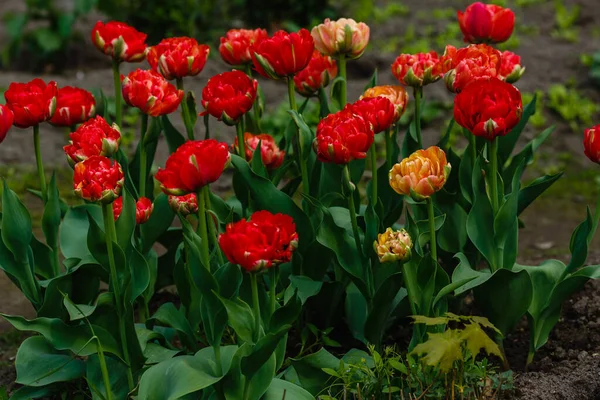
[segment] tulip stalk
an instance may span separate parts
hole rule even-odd
[[[374,208],[377,204],[378,198],[378,192],[377,161],[377,155],[374,143],[369,151],[369,158],[371,165],[372,174],[371,185],[371,203]],[[383,133],[387,135],[387,131]]]
[[[299,129],[297,129],[298,134],[297,137],[297,143],[296,147],[298,160],[298,164],[301,170],[301,174],[303,189],[304,193],[309,194],[310,187],[308,177],[307,167],[303,157],[303,149]],[[293,77],[287,77],[288,88],[288,92],[289,102],[291,110],[298,112],[298,110],[296,102]]]
[[[386,154],[386,166],[388,170],[392,168],[393,162],[392,158],[393,146],[393,137],[395,137],[394,133],[393,128],[390,128],[384,132],[385,136]]]
[[[252,293],[252,297],[254,320],[254,330],[253,335],[255,343],[260,339],[260,306],[258,292],[258,286],[256,274],[257,273],[251,272],[250,275]]]
[[[273,267],[269,269],[270,287],[270,313],[271,317],[272,317],[276,309],[276,289],[279,275],[279,271],[274,267]]]
[[[244,159],[246,159],[245,152],[244,130],[243,125],[241,119],[236,125],[236,130],[238,142],[238,155]]]
[[[193,126],[189,108],[187,102],[186,93],[184,87],[183,78],[176,78],[176,83],[177,89],[184,92],[184,97],[181,103],[182,113],[182,117],[184,124],[186,128],[187,135],[189,140],[194,140],[194,126]]]
[[[140,164],[139,187],[139,195],[142,197],[146,196],[147,167],[147,157],[145,141],[145,136],[151,126],[148,122],[149,116],[146,114],[142,114],[141,128],[140,141]]]
[[[257,95],[252,108],[253,110],[255,122],[255,128],[257,129],[257,133],[261,131],[260,122],[260,112],[259,108],[260,100],[260,92],[257,87]],[[252,72],[252,65],[248,64],[247,63],[245,72],[249,78],[253,79]]]
[[[44,204],[47,202],[48,198],[47,186],[41,152],[39,125],[33,125],[33,136],[35,153],[37,168],[38,175],[40,183],[40,188],[42,197]]]
[[[428,208],[428,215],[430,234],[430,245],[431,255],[434,263],[437,263],[437,246],[436,242],[435,221],[435,215],[433,202],[430,196],[426,200]],[[434,274],[434,282],[435,280],[435,272]]]
[[[206,269],[210,271],[210,261],[208,239],[207,225],[206,210],[206,198],[205,193],[207,189],[207,186],[203,186],[196,194],[197,195],[198,211],[198,233],[201,238],[201,245],[200,252],[201,250],[202,261]]]
[[[119,320],[119,330],[123,354],[123,358],[127,366],[127,376],[129,389],[133,391],[134,385],[133,375],[131,367],[125,327],[125,321],[123,317],[123,306],[117,274],[115,258],[114,255],[113,242],[116,242],[116,232],[114,220],[114,216],[112,204],[102,204],[105,229],[105,237],[109,262],[110,276],[111,285],[110,286],[114,296]]]
[[[492,205],[494,216],[496,216],[498,212],[499,207],[498,200],[498,177],[497,179],[498,171],[497,149],[498,145],[498,138],[494,138],[490,143],[489,152],[490,161],[491,165],[491,175],[490,192]]]
[[[358,253],[362,258],[362,249],[361,245],[355,205],[353,193],[355,189],[355,187],[351,180],[350,175],[349,168],[347,164],[344,166],[343,177],[345,189],[348,192],[347,197],[350,216],[353,234]]]
[[[338,60],[338,64],[339,76],[343,78],[341,83],[340,94],[340,108],[344,108],[347,102],[347,70],[346,66],[347,62],[345,54],[339,54]]]
[[[211,217],[208,223],[208,230],[209,236],[213,246],[216,250],[217,256],[219,260],[219,265],[223,265],[225,262],[223,255],[220,248],[218,244],[218,234],[219,236],[218,228],[215,223],[213,218]],[[207,211],[211,210],[210,193],[210,188],[207,184],[208,189],[204,191],[205,199],[205,204]]]
[[[415,127],[418,144],[419,148],[423,148],[421,129],[421,104],[423,93],[423,87],[415,87],[414,90],[415,105],[414,114]]]
[[[121,92],[122,90],[121,86],[120,67],[120,61],[116,59],[113,59],[113,64],[112,64],[114,84],[115,98],[115,122],[121,129],[122,125],[122,96]]]

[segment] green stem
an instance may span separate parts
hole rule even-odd
[[[222,363],[221,352],[221,348],[220,343],[217,343],[213,345],[213,349],[215,354],[215,359],[217,366],[217,374],[220,376],[224,375],[223,374]]]
[[[339,98],[341,108],[345,107],[347,100],[347,75],[346,62],[347,62],[345,54],[339,54],[338,65],[339,76],[343,78],[342,83],[341,81],[340,100]]]
[[[373,145],[370,150],[369,153],[371,165],[372,174],[371,187],[371,205],[376,206],[378,199],[378,192],[377,161],[377,156],[375,146]]]
[[[256,273],[250,273],[251,284],[252,292],[252,296],[254,319],[254,330],[253,335],[255,343],[260,337],[260,306],[258,294],[258,285],[257,280]]]
[[[209,219],[208,226],[209,236],[213,246],[216,250],[217,256],[219,260],[219,265],[223,265],[225,262],[223,255],[218,245],[218,237],[219,233],[214,220],[210,215],[208,218]],[[205,205],[207,213],[211,210],[210,193],[210,188],[207,184],[207,188],[204,192],[205,196]]]
[[[206,209],[206,205],[204,192],[208,186],[205,186],[198,190],[197,194],[198,212],[198,233],[201,238],[201,254],[203,263],[206,269],[210,270],[210,262],[208,240],[207,226]]]
[[[37,168],[38,175],[40,183],[40,188],[44,204],[48,201],[47,185],[42,158],[40,144],[40,136],[39,125],[33,125],[33,136],[35,153]]]
[[[122,95],[120,71],[120,64],[118,60],[113,60],[113,66],[112,64],[114,84],[115,102],[115,122],[121,129],[122,119]]]
[[[496,138],[490,142],[490,154],[489,154],[491,165],[491,178],[490,189],[491,199],[494,217],[497,215],[499,207],[498,200],[498,181],[497,177],[498,173],[498,165],[497,154],[498,138]]]
[[[243,127],[241,121],[236,124],[236,128],[238,143],[238,155],[244,159],[246,159],[245,151],[245,147],[244,132]]]
[[[405,285],[407,290],[407,294],[410,305],[412,315],[417,315],[416,304],[414,294],[415,296],[415,290],[413,280],[414,278],[411,271],[408,266],[408,263],[402,263],[402,271]]]
[[[435,222],[435,215],[434,211],[433,202],[431,198],[427,198],[428,214],[430,234],[430,241],[431,253],[433,261],[437,264],[437,247],[436,243]]]
[[[302,143],[299,130],[297,130],[296,145],[296,150],[298,159],[297,161],[301,171],[302,182],[303,190],[305,194],[309,194],[310,187],[308,177],[307,166],[303,156],[303,150]],[[293,77],[287,77],[288,87],[288,95],[289,99],[290,109],[297,112],[298,111],[295,97]]]
[[[115,259],[114,255],[113,244],[116,240],[116,234],[114,220],[114,216],[112,204],[103,204],[103,213],[105,229],[105,237],[109,261],[111,288],[114,295],[119,322],[119,330],[123,354],[123,358],[127,366],[127,376],[130,391],[134,388],[134,383],[129,354],[125,326],[125,321],[123,317],[123,306],[118,279]]]
[[[276,305],[277,299],[276,300],[277,293],[276,295],[276,290],[278,279],[278,271],[276,267],[273,267],[269,269],[270,285],[270,315],[272,316],[274,313],[276,309]]]
[[[107,398],[107,400],[113,400],[113,395],[110,383],[110,379],[106,362],[103,349],[101,344],[99,338],[96,337],[98,353],[99,362],[103,381],[105,387]]]
[[[184,97],[181,103],[182,113],[182,118],[185,125],[189,141],[190,140],[194,140],[194,126],[193,126],[189,108],[186,99],[186,94],[183,82],[183,78],[177,78],[176,81],[177,89],[184,91]]]
[[[420,148],[423,148],[421,129],[421,104],[423,91],[422,87],[415,87],[414,90],[415,105],[414,114],[414,119],[417,138],[418,144]]]
[[[260,133],[261,131],[260,118],[260,92],[257,87],[257,95],[253,105],[253,110],[256,127],[258,131],[258,132],[255,133]],[[252,80],[252,69],[251,65],[247,65],[246,68],[246,73]]]
[[[146,196],[147,167],[147,155],[145,141],[145,136],[150,127],[148,122],[149,116],[146,114],[142,114],[141,128],[140,139],[140,160],[139,191],[141,198]]]
[[[385,137],[386,151],[386,166],[388,170],[392,168],[393,164],[393,157],[392,159],[393,154],[392,127],[385,132],[384,133]]]
[[[348,190],[347,198],[351,221],[353,234],[358,253],[362,257],[362,251],[360,238],[355,205],[353,193],[353,190]],[[345,186],[349,189],[353,185],[351,181],[348,164],[344,165],[344,174]]]
[[[469,130],[465,128],[464,133],[468,140],[471,154],[472,162],[472,164],[474,167],[477,160],[477,150],[476,137]]]

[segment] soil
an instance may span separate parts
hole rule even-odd
[[[528,373],[522,372],[528,347],[528,334],[526,320],[506,342],[506,349],[510,363],[517,373],[515,399],[600,399],[600,282],[590,282],[564,306],[563,316],[545,347],[540,350]],[[600,10],[597,6],[598,0],[563,0],[565,6],[580,6],[582,11],[575,25],[580,31],[578,42],[573,43],[551,37],[555,26],[554,2],[546,1],[534,6],[516,9],[518,23],[540,29],[536,34],[520,34],[520,46],[514,50],[520,54],[527,71],[517,85],[523,92],[546,91],[552,85],[573,79],[578,92],[600,103],[600,92],[591,85],[585,68],[580,61],[580,54],[600,51],[597,29],[600,24]],[[565,122],[554,115],[548,115],[548,124],[557,124],[556,132],[543,146],[546,163],[540,162],[539,169],[554,165],[568,153],[567,171],[562,179],[566,183],[562,192],[544,196],[521,216],[526,227],[521,230],[519,240],[521,252],[519,262],[525,263],[567,253],[570,235],[573,229],[585,216],[585,205],[593,203],[596,192],[591,183],[583,181],[577,192],[568,184],[578,179],[582,170],[590,168],[590,164],[582,153],[581,134],[574,134]],[[415,23],[416,37],[421,37],[432,25],[435,32],[441,31],[447,22],[428,17],[428,25],[418,23],[419,14],[433,15],[433,9],[462,8],[471,1],[461,0],[405,0],[401,2],[411,11],[408,15],[396,16],[371,25],[372,44],[362,59],[348,63],[349,82],[348,99],[358,98],[374,71],[378,67],[380,84],[392,84],[396,82],[389,67],[397,55],[379,51],[388,39],[404,34],[408,23]],[[42,74],[44,80],[56,80],[60,86],[73,85],[91,89],[101,88],[107,95],[112,93],[112,76],[109,63],[91,44],[88,33],[99,15],[91,15],[78,24],[86,43],[76,45],[71,54],[74,58],[73,67],[60,74]],[[13,129],[0,147],[0,165],[26,170],[35,164],[30,131]],[[45,124],[42,128],[42,155],[48,170],[67,167],[62,148],[65,144],[65,132]],[[0,360],[0,385],[12,386],[15,377],[12,365],[19,340],[1,340],[7,335],[14,335],[6,322],[0,323]],[[10,281],[0,273],[0,291],[3,295],[1,312],[34,317],[32,308]],[[219,60],[215,51],[200,76],[186,80],[186,87],[199,95],[208,78],[231,68]],[[286,95],[286,86],[281,82],[259,79],[266,98],[267,112],[272,112]],[[26,82],[39,75],[16,71],[0,71],[0,88],[6,88],[12,82]],[[426,97],[448,103],[453,100],[442,83],[426,87]],[[424,128],[425,145],[434,144],[446,119],[442,118]],[[212,136],[230,142],[234,135],[234,130],[212,120],[211,124]],[[22,10],[24,2],[1,1],[0,14]],[[168,153],[165,145],[160,145],[155,165],[163,165]],[[124,64],[123,74],[137,67],[146,68],[144,64]],[[538,131],[531,128],[523,135],[530,140]],[[173,115],[174,124],[183,131],[183,125],[178,116]],[[0,43],[6,43],[6,34],[0,25]],[[596,253],[588,262],[600,263],[600,254]],[[197,135],[204,136],[204,127],[198,124]],[[388,0],[380,0],[378,6],[386,7]],[[72,0],[59,0],[68,6]],[[226,192],[227,184],[218,187]],[[515,1],[506,0],[512,7]],[[152,303],[158,308],[161,301]]]

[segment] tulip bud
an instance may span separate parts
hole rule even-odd
[[[335,60],[328,56],[324,56],[315,49],[308,65],[294,76],[294,82],[296,91],[303,96],[308,97],[312,96],[322,88],[326,87],[337,75],[338,69]]]
[[[180,196],[168,195],[168,201],[169,205],[175,213],[185,217],[186,216],[192,214],[194,215],[198,213],[197,195],[195,193],[191,193],[186,195]]]
[[[56,110],[57,94],[58,91],[56,82],[52,81],[47,84],[41,79],[37,78],[27,83],[11,83],[4,94],[6,100],[6,104],[14,114],[14,125],[21,128],[28,128],[49,120],[54,114]]]
[[[342,18],[334,22],[327,18],[323,23],[316,26],[312,29],[311,34],[314,40],[316,49],[323,54],[333,56],[345,55],[349,59],[355,59],[360,57],[364,52],[369,42],[370,30],[368,26],[362,22],[358,23],[352,19]]]
[[[518,81],[525,72],[525,68],[521,64],[521,57],[512,52],[508,51],[504,51],[502,54],[502,58],[500,70],[498,74],[500,78],[508,83],[514,83]]]
[[[136,203],[136,224],[139,225],[146,223],[149,219],[153,210],[154,206],[151,200],[145,197],[141,197]],[[122,195],[113,202],[113,211],[114,219],[116,222],[122,212],[123,200]]]
[[[441,63],[443,63],[442,70],[448,70],[444,77],[445,82],[447,87],[451,92],[458,93],[475,80],[487,78],[494,78],[498,76],[500,71],[502,55],[501,52],[494,48],[485,44],[478,44],[462,48],[455,51],[450,51],[450,54],[442,57]]]
[[[507,41],[513,32],[515,20],[515,15],[510,9],[491,4],[484,4],[480,2],[475,2],[467,7],[464,12],[458,10],[457,15],[460,27],[464,37],[464,41],[468,43],[499,43]]]
[[[418,150],[409,156],[393,166],[389,173],[389,182],[393,190],[402,195],[410,195],[413,200],[418,201],[422,201],[428,198],[438,191],[442,189],[450,173],[451,165],[447,161],[446,155],[443,150],[436,146],[432,146],[424,150]]]
[[[155,117],[172,113],[178,108],[184,96],[184,92],[178,89],[158,73],[152,70],[145,70],[137,69],[122,79],[122,92],[125,102],[130,106],[139,108],[143,113]]]
[[[87,121],[78,127],[76,131],[70,134],[70,144],[63,147],[70,165],[74,167],[76,163],[83,161],[92,156],[104,156],[109,157],[117,152],[121,139],[119,127],[115,124],[111,126],[100,116]]]
[[[202,92],[202,98],[201,102],[206,112],[199,115],[207,113],[224,122],[228,125],[233,125],[237,124],[241,117],[252,108],[254,102],[257,96],[258,82],[254,79],[249,78],[246,74],[237,70],[216,75],[209,79]]]
[[[254,44],[269,37],[265,29],[248,30],[244,29],[232,29],[227,32],[225,36],[220,38],[219,52],[223,60],[227,63],[233,66],[242,66],[248,64],[252,64],[252,54],[251,50]]]
[[[146,55],[147,46],[145,42],[147,35],[140,32],[134,28],[122,22],[111,21],[105,24],[100,21],[97,22],[92,31],[92,41],[98,49],[115,60],[129,62],[138,62],[143,60]]]
[[[360,115],[363,119],[369,123],[372,129],[375,134],[385,131],[391,127],[395,121],[396,110],[393,104],[387,97],[381,96],[376,96],[378,97],[365,98],[347,105],[346,108],[355,114]]]
[[[84,122],[90,118],[95,114],[95,100],[92,94],[86,90],[74,87],[66,86],[58,89],[56,105],[56,111],[53,116],[49,121],[53,125],[58,126],[69,127]]]
[[[253,63],[256,70],[263,76],[272,79],[279,79],[292,76],[304,69],[308,64],[311,59],[314,48],[314,44],[313,39],[310,34],[305,28],[297,32],[288,33],[284,31],[278,31],[272,37],[261,40],[254,45],[252,50]]]
[[[391,228],[387,228],[385,232],[381,234],[378,234],[378,240],[374,242],[374,249],[378,256],[380,262],[384,263],[400,261],[401,262],[407,262],[411,256],[411,251],[413,244],[410,236],[406,230],[395,231]]]
[[[147,59],[153,70],[162,74],[165,78],[169,80],[177,78],[182,78],[186,76],[195,76],[199,74],[205,66],[210,50],[207,45],[200,44],[194,39],[186,37],[178,37],[164,39],[157,45],[150,48],[147,55]]]
[[[6,136],[14,121],[14,115],[8,106],[0,104],[0,144],[6,137]]]
[[[100,156],[93,156],[75,165],[74,176],[74,192],[83,199],[92,202],[99,202],[105,204],[111,203],[119,197],[124,183],[124,174],[118,162],[111,163],[108,158]]]
[[[433,51],[428,53],[406,54],[402,54],[396,59],[392,65],[392,71],[396,78],[405,86],[417,87],[421,87],[434,82],[440,79],[441,75],[435,68],[439,60],[437,53]]]
[[[254,135],[247,132],[244,134],[245,150],[245,157],[247,161],[251,161],[255,150],[261,142],[261,155],[263,163],[267,169],[272,170],[280,167],[284,161],[285,155],[285,151],[279,149],[273,137],[267,134],[260,134]],[[239,144],[238,139],[236,136],[233,147],[238,154],[239,152]]]
[[[584,142],[583,140],[584,148],[584,153],[591,161],[595,163],[600,164],[600,125],[584,130]]]

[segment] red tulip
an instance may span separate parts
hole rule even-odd
[[[227,32],[225,36],[220,38],[219,52],[223,60],[227,63],[234,66],[240,66],[246,64],[252,64],[252,58],[251,47],[257,42],[268,37],[267,31],[263,29],[248,30],[244,29],[232,29]]]
[[[515,16],[512,10],[491,4],[484,4],[480,2],[475,2],[467,7],[464,12],[458,10],[457,14],[460,28],[464,36],[464,41],[470,43],[499,43],[507,41],[513,32],[515,20]]]
[[[376,97],[386,97],[390,101],[391,101],[395,108],[394,122],[397,122],[405,112],[408,102],[408,94],[403,86],[381,85],[382,86],[377,86],[367,89],[360,98],[360,99]]]
[[[162,74],[165,78],[169,80],[177,78],[182,78],[186,76],[194,76],[199,74],[205,66],[210,50],[209,46],[199,43],[194,39],[186,37],[171,38],[164,39],[157,45],[150,48],[147,55],[147,59],[153,70]]]
[[[504,51],[501,56],[501,65],[498,77],[505,81],[509,83],[514,83],[519,80],[525,71],[525,67],[521,66],[521,57],[514,53],[509,51]]]
[[[154,206],[151,200],[145,197],[140,197],[136,203],[136,224],[139,225],[146,223],[149,219],[153,211]],[[112,206],[113,208],[114,220],[117,221],[122,211],[123,201],[123,197],[119,197],[114,201]]]
[[[240,266],[248,272],[259,272],[263,270],[291,260],[292,253],[297,246],[298,237],[293,219],[289,216],[281,214],[274,215],[267,211],[260,211],[253,214],[250,220],[243,219],[239,222],[228,224],[225,232],[219,236],[219,245],[229,261]]]
[[[346,106],[346,108],[355,114],[360,115],[363,119],[369,123],[372,129],[375,134],[385,131],[391,127],[395,121],[396,111],[394,105],[387,97],[381,96],[364,98]]]
[[[319,89],[328,85],[330,81],[336,77],[338,72],[337,64],[333,58],[323,55],[316,50],[314,50],[312,57],[308,65],[294,76],[294,80],[296,91],[305,97],[309,97],[315,94]]]
[[[200,114],[201,115],[208,113],[228,125],[235,125],[242,116],[251,109],[256,98],[258,85],[257,81],[249,77],[241,71],[235,70],[234,71],[222,73],[212,77],[202,91],[202,98],[201,102],[206,111]]]
[[[366,157],[366,154],[374,139],[374,133],[369,123],[362,117],[354,113],[348,109],[343,110],[328,116],[319,122],[313,146],[319,160],[323,162],[332,162],[338,164],[346,164],[355,159],[362,159]]]
[[[69,163],[74,166],[77,163],[85,160],[93,156],[111,156],[117,152],[121,138],[119,127],[114,123],[111,127],[101,116],[97,116],[96,118],[89,120],[83,124],[74,132],[70,133],[70,144],[63,148],[68,158]]]
[[[155,177],[161,184],[162,190],[167,194],[179,196],[190,193],[195,193],[206,185],[215,181],[220,177],[223,171],[230,161],[230,155],[227,144],[218,142],[213,139],[196,141],[188,141],[178,148],[167,160],[165,169],[159,169]]]
[[[122,78],[122,91],[125,102],[129,105],[140,109],[143,113],[155,117],[172,113],[177,109],[183,98],[184,92],[168,82],[165,78],[155,71],[138,69],[133,71],[126,77]]]
[[[285,156],[285,151],[279,149],[273,137],[267,134],[259,134],[255,135],[247,132],[244,134],[245,150],[245,156],[247,161],[252,160],[253,155],[260,141],[261,144],[261,157],[264,165],[269,169],[275,169],[280,167],[284,160]],[[238,154],[238,139],[236,136],[233,147]]]
[[[467,85],[473,81],[482,78],[493,78],[498,76],[500,69],[502,56],[499,50],[485,44],[477,44],[456,50],[454,57],[450,60],[443,57],[442,60],[450,70],[446,73],[444,78],[448,89],[453,92],[458,93]]]
[[[14,115],[14,125],[21,128],[28,128],[50,119],[55,114],[57,99],[57,87],[56,82],[52,81],[47,84],[41,79],[37,78],[27,83],[11,83],[8,89],[5,93],[6,105],[10,108]]]
[[[74,170],[74,192],[83,199],[92,202],[100,202],[106,204],[113,202],[120,196],[124,182],[124,175],[120,165],[118,162],[111,163],[111,160],[102,156],[92,156],[84,161],[77,163]]]
[[[522,101],[520,92],[512,85],[496,78],[480,79],[466,86],[467,87],[454,98],[454,119],[461,126],[468,129],[473,135],[484,137],[489,140],[493,140],[498,136],[505,136],[519,121],[522,114]]]
[[[111,21],[105,24],[99,20],[94,27],[91,35],[92,41],[98,49],[115,60],[129,62],[137,62],[141,61],[145,58],[147,46],[145,42],[147,35],[138,31],[134,28],[122,22]]]
[[[192,214],[197,214],[198,210],[197,195],[194,193],[190,193],[182,196],[168,195],[168,202],[171,208],[175,213],[185,216]]]
[[[434,82],[440,79],[442,75],[434,69],[439,61],[438,55],[434,50],[427,53],[405,54],[398,56],[392,65],[392,72],[397,79],[405,86],[420,87]]]
[[[95,100],[91,93],[83,89],[69,86],[58,88],[56,107],[56,111],[49,122],[56,126],[69,127],[84,122],[95,115]]]
[[[0,104],[0,144],[5,139],[9,130],[13,124],[14,120],[14,115],[8,106]]]
[[[584,131],[584,142],[583,140],[584,148],[584,153],[592,162],[600,164],[600,125],[597,125]]]
[[[253,63],[256,70],[262,75],[268,78],[274,79],[278,79],[292,76],[304,69],[308,64],[311,59],[314,48],[314,42],[309,30],[302,29],[296,33],[288,33],[282,30],[275,33],[273,37],[267,38],[258,42],[253,46],[252,51]]]

